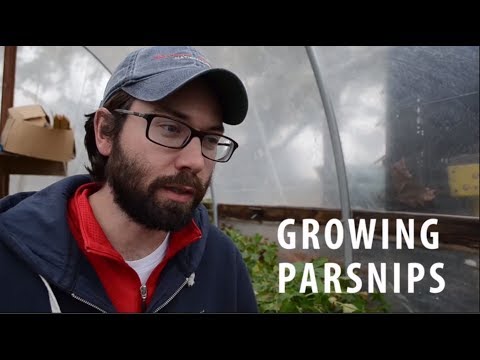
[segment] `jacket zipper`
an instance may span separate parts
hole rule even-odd
[[[103,313],[107,313],[106,311],[95,305],[89,302],[88,301],[81,298],[73,293],[70,295],[77,300],[89,306],[94,308],[99,311]]]
[[[146,285],[141,285],[140,289],[140,293],[142,301],[142,312],[145,312],[146,310],[147,289]]]
[[[186,285],[193,286],[194,284],[195,273],[192,273],[168,299],[154,311],[154,313],[158,312],[171,302],[176,296]],[[142,300],[142,311],[145,312],[146,308],[147,288],[145,284],[140,287],[140,292]],[[95,305],[87,301],[72,293],[72,297],[83,303],[92,307],[103,313],[107,313],[106,311]]]
[[[158,312],[171,302],[175,297],[185,286],[189,280],[189,278],[186,278],[185,280],[175,292],[161,305],[154,311],[154,313]]]

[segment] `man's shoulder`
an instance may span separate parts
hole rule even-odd
[[[202,233],[203,234],[207,233],[206,237],[207,241],[216,244],[215,246],[220,246],[224,247],[231,248],[235,247],[231,238],[227,236],[224,232],[211,222],[207,208],[201,203],[197,208],[194,217],[194,222],[199,228]]]
[[[57,181],[43,189],[38,191],[28,191],[15,193],[0,199],[0,214],[1,214],[18,205],[27,199],[32,199],[33,203],[37,201],[50,205],[55,202],[52,200],[57,200],[56,197],[62,198],[71,196],[78,187],[87,182],[92,181],[88,175],[73,175]]]
[[[21,192],[9,195],[1,199],[0,200],[0,214],[6,211],[22,201],[27,198],[36,193],[34,192],[36,191],[30,191],[26,192]]]
[[[213,239],[216,241],[230,245],[233,245],[233,240],[229,237],[221,230],[216,226],[210,223],[209,228],[209,233],[208,235],[209,239]]]
[[[224,254],[229,254],[235,257],[237,256],[239,251],[233,240],[220,229],[211,223],[210,227],[207,240],[208,242],[207,247],[217,252],[220,252]]]
[[[45,287],[37,273],[35,273],[25,260],[0,240],[0,289],[2,289],[2,296],[0,296],[0,312],[5,313],[25,313],[48,312],[49,301]]]

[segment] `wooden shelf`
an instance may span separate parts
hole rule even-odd
[[[46,175],[65,176],[67,172],[67,163],[40,159],[2,152],[0,155],[0,176],[17,174],[20,175]]]

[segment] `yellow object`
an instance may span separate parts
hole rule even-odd
[[[456,165],[448,166],[448,175],[450,191],[452,196],[456,197],[479,196],[479,170],[480,168],[478,163],[475,164],[468,164]]]

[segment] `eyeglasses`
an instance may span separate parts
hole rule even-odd
[[[122,109],[115,109],[114,112],[122,114],[138,116],[147,120],[146,136],[151,142],[168,148],[177,149],[181,149],[187,146],[193,137],[198,137],[201,142],[201,147],[202,155],[208,159],[219,162],[227,162],[231,157],[238,146],[238,143],[228,137],[214,133],[200,131],[195,129],[184,123],[161,114],[143,113]]]

